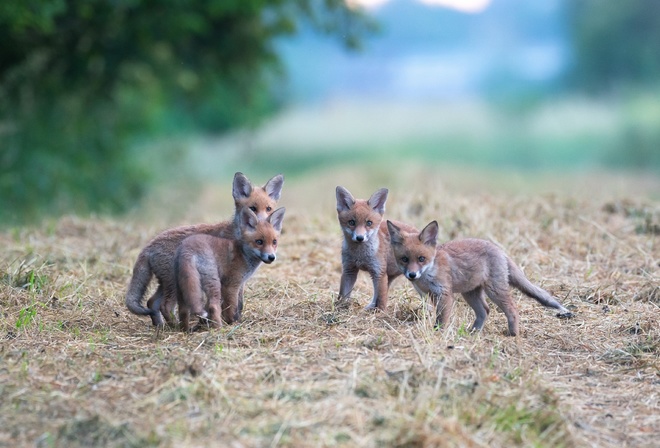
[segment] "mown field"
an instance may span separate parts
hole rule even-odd
[[[247,286],[245,314],[239,324],[188,335],[171,329],[155,332],[148,319],[130,314],[124,306],[124,295],[137,254],[153,235],[167,226],[229,218],[232,212],[230,180],[209,185],[193,200],[181,201],[182,207],[157,197],[144,209],[124,218],[59,218],[35,226],[0,230],[0,446],[367,446],[524,446],[657,446],[660,430],[660,182],[658,177],[632,174],[548,175],[474,172],[476,171],[399,165],[382,170],[339,167],[286,178],[281,204],[288,208],[276,263],[261,268]],[[502,245],[533,281],[554,293],[577,317],[562,321],[532,300],[515,293],[521,316],[519,337],[505,336],[506,320],[494,307],[483,331],[475,336],[466,332],[474,316],[460,297],[448,330],[436,332],[424,314],[424,302],[403,278],[392,284],[388,313],[365,312],[372,288],[365,275],[360,277],[350,310],[334,310],[332,302],[339,288],[341,235],[335,218],[334,187],[341,183],[358,197],[368,197],[378,186],[390,187],[387,216],[421,226],[437,218],[443,239],[471,236],[490,239]],[[244,171],[259,184],[269,178]]]

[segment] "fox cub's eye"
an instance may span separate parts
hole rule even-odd
[[[272,243],[274,247],[275,246],[277,245],[277,239],[274,239]]]
[[[368,220],[366,223],[368,227],[371,227],[373,223],[371,220]]]
[[[272,207],[268,206],[266,209],[267,212],[270,212],[272,209]]]
[[[402,258],[401,256],[401,261],[405,263],[406,263],[410,260],[409,259],[407,256],[403,256]]]
[[[423,256],[419,256],[418,259],[419,262],[423,262],[427,259]]]
[[[348,224],[351,226],[355,226],[356,222],[356,221],[352,219],[348,221]]]
[[[252,211],[256,213],[257,211],[257,210],[256,206],[251,206],[248,208]]]
[[[256,244],[260,246],[263,245],[264,241],[262,239],[258,239],[254,242],[256,242]]]

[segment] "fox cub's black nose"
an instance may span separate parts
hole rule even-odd
[[[415,272],[409,272],[407,275],[408,278],[411,279],[411,280],[416,278],[417,277],[417,273]]]
[[[268,256],[268,260],[272,262],[273,261],[277,258],[276,257],[274,254],[269,254]]]
[[[364,241],[364,236],[362,235],[357,235],[356,238],[357,241],[360,242]]]

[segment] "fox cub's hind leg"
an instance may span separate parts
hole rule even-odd
[[[191,315],[199,317],[206,317],[207,314],[204,308],[205,300],[204,294],[207,290],[212,292],[213,287],[209,287],[218,277],[217,271],[209,273],[204,272],[200,272],[200,267],[190,258],[183,256],[179,259],[178,287],[179,323],[183,331],[190,332],[190,321]],[[167,296],[164,301],[167,302]]]
[[[238,314],[239,300],[239,296],[240,286],[232,286],[223,287],[221,310],[222,317],[228,324],[234,323]]]
[[[177,303],[177,287],[175,284],[163,283],[163,295],[160,307],[160,311],[165,320],[169,326],[174,327],[176,326],[176,322],[174,316],[174,308]]]
[[[147,303],[148,308],[154,312],[151,317],[153,326],[161,327],[164,325],[163,320],[161,316],[161,305],[163,301],[163,289],[162,284],[159,283],[158,288],[150,298]]]
[[[204,283],[204,290],[208,299],[208,304],[207,306],[208,314],[206,318],[211,327],[216,328],[220,328],[222,324],[222,315],[221,311],[222,303],[222,287],[219,278],[213,278]]]
[[[473,310],[475,314],[475,320],[471,328],[471,331],[480,331],[483,327],[490,311],[487,303],[486,303],[484,291],[482,286],[471,291],[462,294],[467,303]]]
[[[511,297],[508,286],[501,288],[494,285],[486,285],[486,293],[490,298],[504,313],[507,319],[509,335],[514,336],[518,335],[518,328],[519,314],[516,306]]]

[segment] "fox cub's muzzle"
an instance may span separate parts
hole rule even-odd
[[[276,259],[276,255],[272,253],[263,253],[260,258],[264,263],[269,264],[275,261]]]
[[[363,227],[364,228],[357,228],[350,232],[352,241],[359,243],[366,242],[370,240],[374,232],[367,229]]]
[[[421,272],[417,271],[407,271],[405,275],[410,280],[415,280],[421,277]]]

